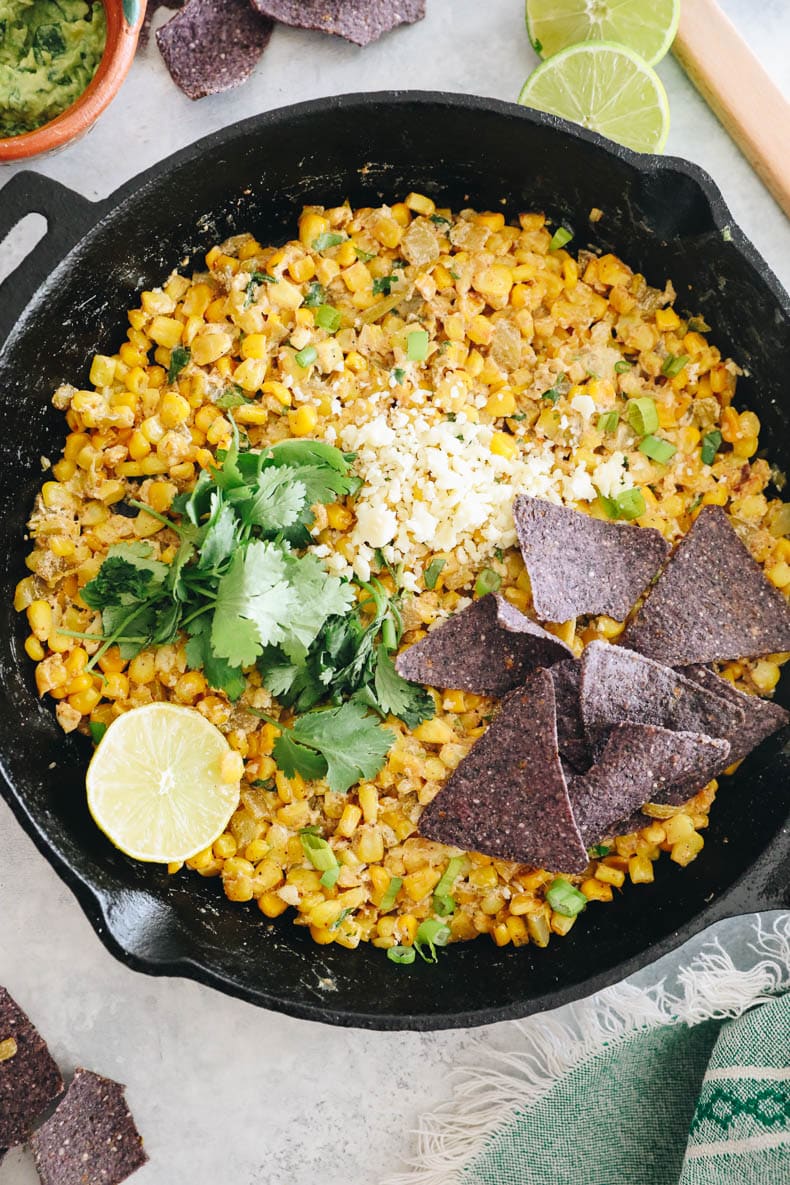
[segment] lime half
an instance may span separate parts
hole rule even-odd
[[[97,747],[86,776],[88,805],[95,822],[117,848],[137,860],[167,863],[186,860],[210,845],[223,832],[239,800],[239,781],[229,745],[221,732],[194,709],[161,701],[125,712],[113,721]]]
[[[587,41],[609,41],[618,43],[636,52],[651,66],[656,65],[667,53],[676,35],[680,13],[680,0],[526,0],[527,31],[534,48],[544,59],[570,46]]]
[[[668,100],[663,85],[655,72],[634,52],[616,44],[604,42],[589,42],[569,47],[543,62],[527,79],[518,98],[520,104],[557,115],[602,134],[619,143],[641,152],[660,152],[666,143],[670,121]]]

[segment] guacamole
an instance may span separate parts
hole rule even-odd
[[[57,116],[80,97],[91,81],[104,51],[106,36],[104,5],[83,0],[0,0],[0,137],[15,136],[35,129]]]

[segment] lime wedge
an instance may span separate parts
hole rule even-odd
[[[528,35],[536,51],[545,58],[577,43],[589,41],[610,41],[619,43],[637,53],[651,66],[656,65],[667,53],[676,35],[680,13],[680,0],[526,0],[526,18]]]
[[[663,85],[655,72],[634,52],[619,45],[603,42],[589,42],[569,47],[543,62],[527,79],[517,100],[520,104],[557,115],[602,134],[619,143],[641,152],[660,152],[666,143],[670,122],[668,101]]]
[[[234,772],[234,761],[223,761],[231,751],[226,738],[195,709],[168,703],[158,702],[125,712],[113,721],[99,744],[88,769],[86,780],[88,807],[95,822],[117,848],[137,860],[166,863],[186,860],[211,844],[222,833],[239,801],[239,780],[223,781],[223,773]]]

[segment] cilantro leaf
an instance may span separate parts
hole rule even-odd
[[[211,513],[202,538],[198,567],[202,570],[216,570],[232,555],[237,541],[237,521],[233,509],[227,502],[223,502],[218,492],[211,495]]]
[[[127,604],[132,600],[145,600],[151,595],[151,586],[162,584],[168,573],[168,566],[152,558],[153,551],[149,543],[141,542],[115,545],[109,549],[108,554],[95,578],[81,589],[81,597],[90,608],[102,609],[106,606]]]
[[[284,637],[281,642],[282,648],[292,661],[303,662],[307,655],[307,651],[318,635],[328,617],[346,615],[355,600],[352,585],[338,577],[328,575],[316,557],[308,554],[300,558],[291,554],[285,557],[285,573],[295,600],[290,608]]]
[[[219,581],[211,633],[211,647],[218,657],[227,659],[233,666],[246,666],[254,664],[264,645],[279,643],[285,636],[285,629],[295,597],[287,581],[283,550],[279,545],[256,540],[235,553],[227,572]]]
[[[331,790],[336,793],[344,793],[359,780],[373,778],[380,770],[393,741],[393,732],[383,727],[358,704],[350,701],[339,707],[311,712],[296,719],[290,731],[284,731],[275,743],[272,755],[288,777],[297,771],[307,778],[315,778],[317,765],[314,756],[319,755]]]
[[[171,351],[168,368],[167,379],[170,384],[174,383],[178,375],[190,360],[191,354],[189,347],[176,345]]]
[[[433,698],[426,688],[408,682],[399,675],[385,647],[380,643],[376,648],[376,663],[374,684],[377,700],[384,714],[392,714],[400,719],[410,728],[415,728],[424,720],[429,719],[435,715],[435,704]]]
[[[243,693],[246,687],[246,681],[241,667],[233,666],[225,659],[218,657],[211,649],[211,622],[207,613],[191,622],[188,628],[191,635],[186,644],[186,653],[187,663],[190,669],[202,669],[210,687],[225,692],[231,701],[236,701]]]
[[[273,754],[279,768],[291,779],[297,772],[307,780],[315,780],[327,775],[327,763],[322,754],[315,749],[306,747],[296,741],[292,730],[284,730],[274,743]]]
[[[379,295],[390,296],[393,283],[396,283],[399,277],[395,274],[391,274],[374,279],[372,293],[374,295]]]
[[[241,387],[235,384],[230,384],[215,401],[215,406],[225,410],[229,410],[254,402],[251,398],[245,395]]]
[[[270,531],[279,531],[295,523],[306,504],[307,491],[304,483],[298,479],[298,470],[290,466],[272,467],[260,473],[250,501],[243,505],[242,514],[244,521]]]

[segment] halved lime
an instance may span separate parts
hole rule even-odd
[[[546,58],[572,45],[588,41],[609,41],[618,43],[636,52],[651,66],[656,65],[667,53],[676,35],[680,13],[680,0],[526,0],[526,18],[528,35],[537,53]]]
[[[667,96],[659,77],[636,53],[619,45],[606,42],[588,42],[569,47],[548,59],[535,69],[525,83],[518,98],[520,104],[558,115],[640,152],[660,152],[666,143],[670,120]]]
[[[222,733],[193,708],[162,702],[158,702],[125,712],[113,721],[99,744],[88,769],[86,780],[88,805],[95,822],[117,848],[137,860],[167,863],[186,860],[210,845],[222,833],[239,801],[239,779],[225,781],[222,774],[233,768],[233,762],[224,761],[231,749]]]

